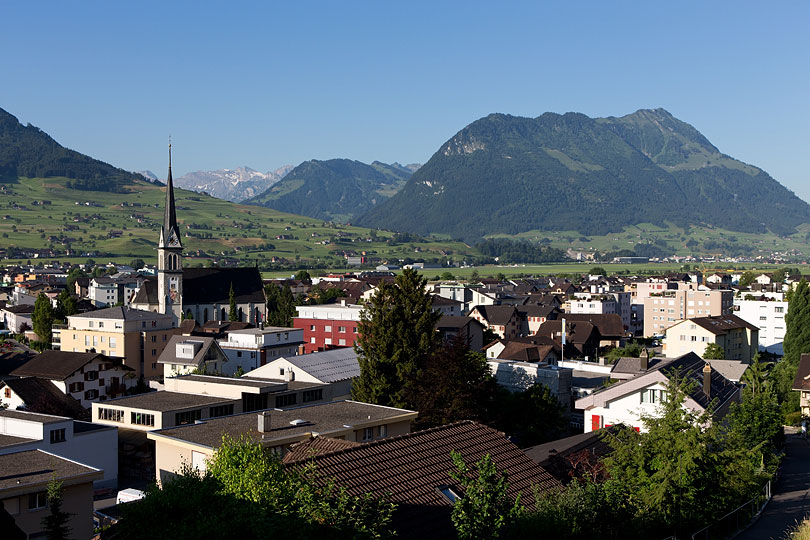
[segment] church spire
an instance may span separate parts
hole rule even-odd
[[[159,247],[182,247],[180,238],[179,229],[177,225],[171,164],[171,142],[169,142],[169,161],[165,205],[163,226],[161,231]]]

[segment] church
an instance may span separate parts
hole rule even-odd
[[[230,291],[233,290],[238,320],[258,326],[266,319],[266,297],[260,272],[256,267],[236,268],[183,268],[182,259],[183,246],[176,216],[171,163],[171,145],[169,145],[169,163],[163,224],[160,233],[158,245],[158,266],[157,277],[147,279],[131,301],[131,308],[173,315],[175,327],[184,318],[193,318],[200,326],[209,321],[229,321]]]

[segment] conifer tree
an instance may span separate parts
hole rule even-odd
[[[229,293],[229,321],[233,322],[238,321],[238,316],[233,285],[231,281]]]
[[[67,524],[72,514],[62,511],[62,482],[51,480],[47,487],[47,497],[50,510],[49,514],[41,521],[46,533],[45,537],[49,540],[67,540],[71,538],[71,530]]]
[[[54,317],[53,309],[49,298],[44,293],[40,293],[35,301],[34,310],[32,314],[32,319],[33,329],[40,341],[49,345],[52,339],[52,328]]]

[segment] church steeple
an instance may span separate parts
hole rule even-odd
[[[177,226],[172,174],[171,163],[171,141],[169,144],[169,160],[164,218],[159,244],[159,248],[168,247],[182,247],[178,226]]]

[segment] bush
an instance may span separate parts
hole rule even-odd
[[[800,424],[802,418],[802,414],[799,410],[794,412],[789,412],[784,415],[784,425],[791,426],[795,426]]]

